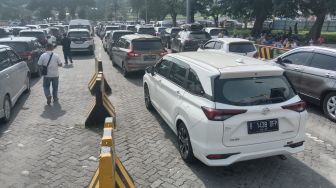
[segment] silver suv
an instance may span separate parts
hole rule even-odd
[[[335,49],[324,48],[320,47],[311,46],[309,47],[305,47],[297,48],[286,53],[277,58],[275,61],[279,65],[286,70],[286,74],[289,79],[299,94],[306,100],[315,104],[322,106],[324,112],[327,117],[333,121],[336,121],[336,53]]]

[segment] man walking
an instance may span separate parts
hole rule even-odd
[[[73,62],[71,55],[71,51],[70,44],[71,46],[71,41],[67,36],[66,34],[63,34],[63,38],[61,42],[63,48],[63,52],[65,61],[65,65],[69,64],[68,63],[68,58],[72,64]]]
[[[62,65],[61,61],[58,55],[59,54],[54,53],[53,50],[54,49],[53,45],[48,43],[46,46],[46,53],[42,54],[38,62],[38,65],[40,65],[42,69],[42,72],[44,76],[43,81],[43,87],[45,95],[47,99],[47,104],[50,105],[53,96],[54,102],[58,102],[58,92],[59,76],[58,67],[61,67]],[[52,96],[50,90],[50,86],[52,83]]]

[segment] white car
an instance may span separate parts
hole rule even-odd
[[[94,46],[94,41],[90,34],[90,31],[86,29],[70,29],[67,35],[71,39],[71,43],[70,47],[72,52],[79,52],[86,51],[93,55],[94,54],[95,44]]]
[[[257,49],[252,41],[246,40],[247,39],[235,38],[216,38],[218,39],[214,39],[210,40],[198,49],[198,51],[214,51],[219,52],[234,53],[250,57],[257,57]]]
[[[195,158],[210,166],[225,166],[240,161],[279,155],[293,154],[304,150],[305,126],[307,118],[306,105],[295,92],[284,75],[284,70],[276,66],[268,65],[257,59],[226,53],[204,52],[186,52],[188,53],[170,54],[166,55],[154,66],[148,67],[143,79],[145,102],[147,109],[155,108],[168,125],[177,135],[180,153],[185,162],[193,162]]]
[[[104,36],[102,41],[104,50],[107,51],[107,42],[109,41],[110,33],[113,31],[110,30],[108,31],[106,31],[105,36]]]
[[[211,38],[213,39],[217,39],[219,35],[219,34],[223,32],[223,37],[228,37],[229,35],[226,29],[222,28],[214,27],[208,27],[203,30],[210,34]]]

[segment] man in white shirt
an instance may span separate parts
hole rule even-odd
[[[46,46],[46,52],[40,56],[38,63],[39,66],[46,66],[47,68],[47,73],[48,74],[44,75],[43,82],[43,87],[45,95],[47,99],[47,104],[50,105],[51,103],[51,99],[53,96],[54,102],[58,102],[58,92],[59,76],[58,67],[61,67],[62,65],[61,61],[58,55],[59,54],[54,53],[53,50],[53,45],[48,43]],[[51,97],[50,86],[52,83],[52,95]]]

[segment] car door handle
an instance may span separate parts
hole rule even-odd
[[[7,73],[5,78],[8,78],[6,79],[10,78],[9,73],[8,75]]]
[[[333,78],[335,76],[330,73],[326,73],[326,75],[325,76],[329,78]]]
[[[176,91],[177,96],[180,97],[181,97],[181,95],[180,91]]]
[[[295,67],[294,70],[300,70],[300,68],[299,67]]]

